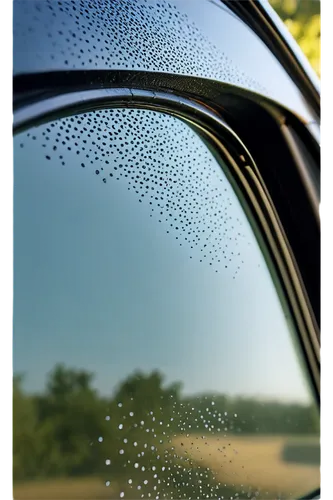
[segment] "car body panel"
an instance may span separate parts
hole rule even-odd
[[[182,0],[135,1],[125,0],[66,1],[14,0],[14,76],[42,72],[78,70],[128,70],[142,72],[158,72],[199,77],[214,80],[257,93],[275,101],[290,110],[304,122],[309,123],[316,121],[316,116],[297,87],[281,64],[261,39],[223,3],[216,0],[194,0],[190,2]]]

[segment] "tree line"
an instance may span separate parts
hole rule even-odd
[[[182,455],[174,447],[173,439],[180,436],[191,436],[204,439],[208,436],[247,434],[313,435],[319,433],[319,423],[315,406],[262,401],[251,398],[233,398],[227,395],[207,394],[192,396],[183,396],[181,383],[165,385],[163,375],[157,371],[150,373],[135,372],[121,382],[111,398],[101,396],[93,386],[93,373],[73,369],[57,364],[49,375],[44,392],[39,394],[27,394],[23,388],[23,377],[16,375],[13,382],[13,475],[15,480],[51,477],[80,476],[93,474],[119,478],[130,470],[132,474],[142,473],[142,467],[149,468],[151,475],[159,465],[160,475],[164,473],[160,466],[162,462],[167,465],[165,472],[170,478],[170,469],[176,474],[181,465],[184,474],[191,474],[196,466],[185,449]]]

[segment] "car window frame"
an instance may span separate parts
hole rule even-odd
[[[210,144],[229,166],[227,177],[236,192],[266,260],[281,301],[285,303],[292,313],[299,340],[314,390],[316,401],[320,403],[320,349],[318,328],[311,313],[311,309],[302,279],[273,202],[253,158],[239,137],[211,105],[178,95],[166,92],[127,88],[108,88],[71,92],[61,92],[56,96],[38,100],[29,105],[19,107],[14,113],[13,135],[24,130],[61,117],[105,108],[128,107],[154,110],[175,116],[196,129],[208,145]]]

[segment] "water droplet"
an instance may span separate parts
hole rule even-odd
[[[103,442],[103,437],[100,436],[98,439],[99,442]]]
[[[124,492],[120,492],[120,498],[123,498],[124,496]]]
[[[122,428],[123,430],[123,424],[119,424],[118,428],[121,430]]]
[[[120,449],[119,452],[119,454],[124,454],[124,450],[122,449]]]
[[[106,481],[105,484],[107,487],[110,486],[110,481]]]
[[[110,459],[106,459],[105,463],[106,465],[110,465],[111,464],[111,460]]]
[[[138,462],[137,464],[136,462],[134,465],[135,468],[138,468],[139,466]]]
[[[109,421],[110,420],[110,416],[108,414],[105,418],[105,420]]]

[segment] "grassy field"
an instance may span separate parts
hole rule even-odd
[[[302,446],[317,442],[316,438],[304,438],[292,439],[285,437],[277,436],[241,436],[218,437],[212,436],[203,438],[198,435],[192,435],[188,437],[180,436],[174,439],[172,443],[178,455],[189,457],[202,467],[208,467],[216,478],[227,491],[232,489],[238,492],[238,499],[244,498],[248,499],[247,494],[252,490],[254,498],[256,490],[260,492],[259,498],[276,499],[279,495],[283,498],[295,498],[318,487],[320,483],[319,466],[285,461],[283,457],[283,451],[287,445],[292,444],[300,449],[298,461],[302,461]],[[14,499],[19,500],[103,500],[115,498],[119,498],[119,490],[124,489],[122,485],[113,483],[108,488],[101,478],[72,478],[64,479],[26,482],[14,484]],[[134,492],[127,491],[125,497],[133,497]]]

